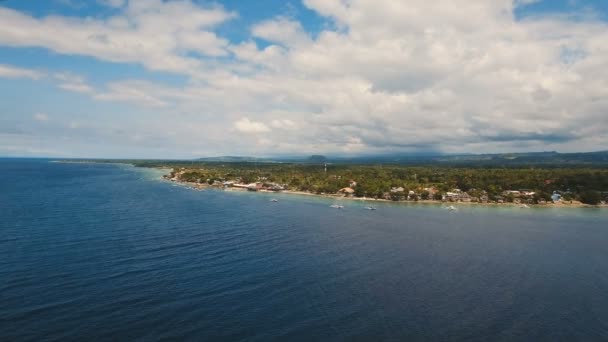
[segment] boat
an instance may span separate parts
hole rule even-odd
[[[458,209],[452,205],[445,207],[446,210],[451,211],[455,211]]]
[[[274,198],[273,198],[269,201],[274,202],[278,202],[278,200]]]
[[[531,208],[526,204],[522,204],[518,207],[521,208]]]
[[[338,199],[338,201],[333,203],[333,204],[329,206],[332,208],[339,209],[343,209],[344,207],[343,205],[339,204],[341,199]]]
[[[363,199],[367,205],[366,204],[365,209],[370,210],[376,210],[376,208],[373,204],[369,204],[369,203],[365,197],[363,197]]]

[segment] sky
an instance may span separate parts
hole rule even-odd
[[[1,0],[0,9],[0,156],[115,158],[189,158],[226,155],[266,156],[323,154],[345,156],[398,153],[492,153],[538,151],[571,152],[605,150],[608,145],[608,0],[260,0],[256,1],[156,0]]]

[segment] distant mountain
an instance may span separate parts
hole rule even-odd
[[[220,156],[216,157],[207,157],[195,159],[195,161],[212,162],[273,162],[277,160],[267,158],[263,158],[244,156]]]
[[[608,151],[604,151],[583,153],[560,153],[553,151],[549,152],[510,153],[498,154],[461,155],[447,156],[443,156],[435,159],[436,162],[441,163],[470,164],[503,166],[524,166],[545,165],[558,166],[581,165],[608,165]]]
[[[235,163],[258,162],[283,162],[306,163],[323,163],[327,161],[327,157],[320,155],[312,155],[308,157],[298,156],[292,156],[264,157],[236,156],[226,156],[208,157],[198,158],[194,161],[209,162],[225,162],[229,163],[231,162]]]
[[[608,151],[604,151],[580,153],[561,153],[553,151],[545,152],[504,153],[492,154],[396,154],[370,155],[349,157],[314,155],[310,156],[287,156],[268,158],[264,158],[241,156],[226,156],[203,158],[196,159],[196,161],[207,162],[240,162],[244,163],[251,162],[318,163],[371,164],[431,165],[464,166],[491,166],[495,167],[528,166],[604,166],[608,166]]]
[[[321,155],[313,155],[307,158],[306,157],[306,161],[312,163],[323,163],[327,161],[327,159],[325,156]]]

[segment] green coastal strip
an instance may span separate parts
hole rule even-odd
[[[603,167],[591,167],[580,165],[564,167],[541,167],[537,166],[515,167],[480,167],[474,164],[459,167],[440,165],[395,165],[337,164],[320,162],[306,163],[271,162],[231,162],[140,160],[73,160],[69,162],[124,163],[140,167],[161,168],[165,171],[165,179],[198,188],[213,187],[233,190],[252,191],[275,191],[331,197],[402,202],[436,203],[441,202],[516,205],[557,205],[565,207],[597,206],[606,208],[608,199],[608,169]]]
[[[177,165],[165,178],[175,182],[186,183],[194,187],[217,187],[248,191],[276,191],[358,199],[371,199],[389,201],[442,202],[530,205],[591,206],[604,206],[608,196],[608,170],[579,168],[542,169],[536,168],[515,169],[511,168],[470,168],[385,166],[375,165],[314,165],[292,164],[208,163],[204,165]]]

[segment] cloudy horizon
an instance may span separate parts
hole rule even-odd
[[[225,155],[271,156],[276,155],[361,155],[401,153],[487,153],[545,151],[571,152],[604,150],[608,143],[608,3],[589,0],[459,0],[443,1],[317,0],[260,2],[171,0],[24,1],[7,0],[0,3],[0,156],[96,157],[103,158],[189,158]]]

